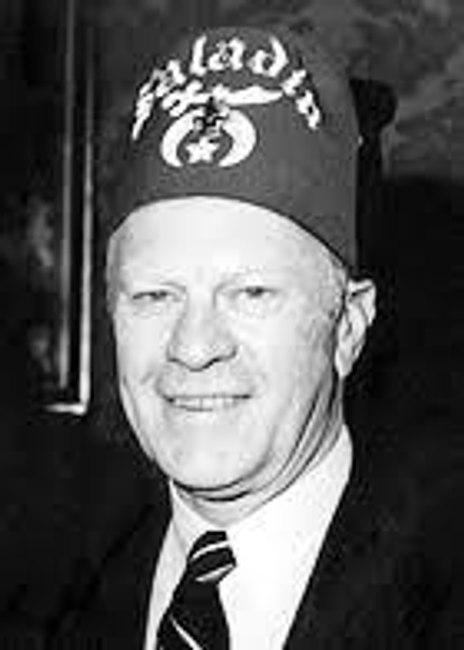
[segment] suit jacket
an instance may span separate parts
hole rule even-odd
[[[353,473],[333,521],[287,639],[285,650],[378,650],[427,649],[440,650],[464,648],[464,526],[462,517],[464,496],[464,454],[460,440],[445,442],[436,438],[426,442],[419,436],[406,444],[380,440],[373,448],[356,446]],[[117,452],[102,445],[88,452],[95,470],[91,472],[85,453],[68,463],[66,476],[52,486],[41,503],[13,508],[9,525],[3,526],[7,542],[0,550],[0,647],[83,648],[134,650],[143,648],[151,586],[157,559],[170,514],[164,483],[137,453]],[[44,524],[45,501],[49,512]]]

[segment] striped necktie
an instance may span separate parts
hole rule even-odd
[[[229,636],[225,615],[221,604],[218,587],[219,583],[235,566],[235,560],[225,533],[221,531],[210,531],[201,536],[194,544],[188,556],[185,570],[180,582],[175,591],[170,605],[162,618],[158,632],[157,650],[227,650],[229,646]]]

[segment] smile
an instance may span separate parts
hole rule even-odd
[[[230,409],[247,399],[246,395],[180,395],[167,398],[170,404],[177,408],[189,411],[202,412],[220,411]]]

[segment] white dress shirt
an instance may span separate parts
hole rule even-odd
[[[284,644],[304,591],[313,570],[331,521],[348,480],[352,462],[352,447],[348,430],[344,427],[335,445],[320,463],[298,479],[292,486],[244,519],[226,529],[238,565],[220,583],[220,595],[228,622],[231,638],[231,650],[248,650],[252,648],[263,650],[280,650]],[[189,507],[171,485],[173,517],[167,531],[154,579],[149,608],[145,650],[153,650],[160,620],[171,599],[172,593],[183,572],[187,554],[194,541],[207,530],[214,528]]]

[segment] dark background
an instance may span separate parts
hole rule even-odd
[[[136,0],[100,0],[83,8],[96,34],[97,158],[95,313],[92,405],[84,422],[111,436],[119,420],[108,359],[110,346],[99,270],[103,243],[99,237],[105,221],[105,193],[118,158],[118,137],[133,100],[134,87],[152,63],[154,54],[163,52],[174,37],[196,26],[251,21],[277,16],[304,29],[314,29],[329,42],[353,76],[386,82],[397,97],[396,119],[385,128],[378,142],[383,154],[384,183],[373,177],[367,185],[360,231],[364,269],[376,280],[379,290],[379,316],[365,355],[357,371],[350,402],[353,416],[364,420],[370,428],[404,436],[426,428],[436,430],[436,435],[461,429],[464,369],[464,6],[461,0]],[[37,92],[42,76],[53,83],[57,70],[37,64],[35,34],[46,29],[59,40],[49,16],[54,3],[43,0],[2,0],[0,7],[0,367],[0,401],[5,415],[3,423],[37,410],[37,367],[28,350],[27,333],[31,323],[43,317],[43,289],[29,266],[20,239],[31,193],[53,186],[43,168],[36,170],[48,147],[46,135],[53,116],[50,99]],[[46,40],[40,43],[42,58],[48,61]]]

